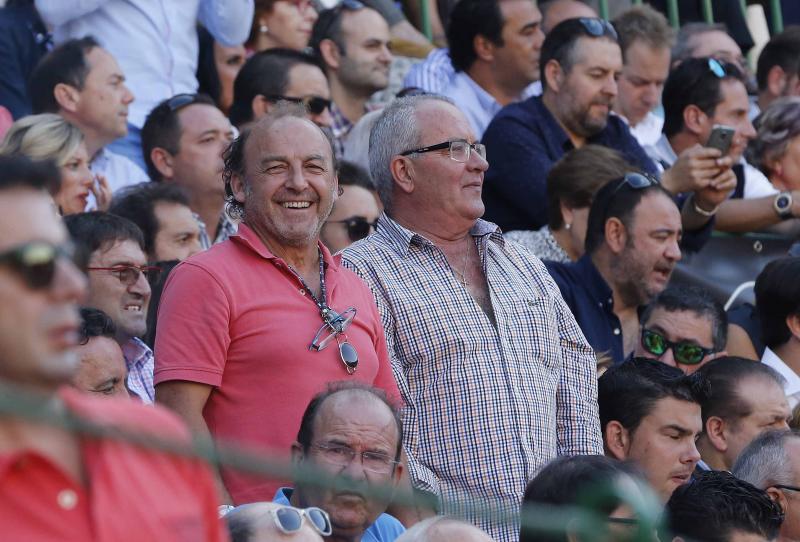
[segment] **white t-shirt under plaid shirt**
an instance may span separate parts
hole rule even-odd
[[[453,274],[443,252],[431,242],[382,215],[376,233],[344,250],[343,263],[364,278],[375,296],[386,334],[395,377],[404,400],[404,442],[409,458],[410,477],[415,486],[442,497],[443,512],[468,517],[500,541],[518,541],[517,525],[499,525],[462,511],[452,500],[465,497],[474,503],[497,503],[507,514],[516,514],[528,481],[556,455],[603,454],[598,415],[595,355],[540,260],[518,245],[504,240],[497,225],[479,220],[470,232],[478,247],[496,321],[496,327]]]

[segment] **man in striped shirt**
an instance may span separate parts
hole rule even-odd
[[[490,505],[496,512],[516,513],[527,482],[555,455],[602,454],[596,398],[595,356],[540,260],[514,243],[505,241],[496,225],[480,220],[484,210],[480,193],[486,168],[485,149],[476,139],[464,115],[445,97],[419,96],[400,99],[388,106],[374,127],[370,139],[370,167],[386,211],[379,220],[378,232],[344,250],[343,263],[357,272],[371,287],[379,308],[398,385],[405,402],[404,429],[411,481],[418,488],[441,496],[443,512],[467,516],[500,541],[518,540],[518,527],[466,509],[458,500]]]

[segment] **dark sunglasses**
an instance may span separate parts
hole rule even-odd
[[[198,94],[186,93],[182,93],[171,97],[167,100],[166,105],[170,110],[170,111],[174,112],[184,107],[192,104],[196,102],[198,98]]]
[[[138,282],[140,275],[144,274],[146,279],[151,283],[157,282],[161,271],[161,267],[152,266],[118,265],[113,267],[86,267],[90,271],[107,271],[116,276],[121,283],[127,286],[132,286]]]
[[[356,316],[357,311],[353,306],[339,313],[328,307],[324,312],[323,317],[323,323],[309,346],[309,350],[320,352],[335,340],[338,346],[340,357],[348,373],[352,374],[357,370],[359,360],[357,350],[350,342],[345,332]]]
[[[616,194],[623,188],[627,186],[634,190],[638,190],[661,184],[656,178],[646,174],[640,173],[632,172],[626,174],[618,184],[612,193],[612,195]]]
[[[312,527],[322,536],[326,537],[332,535],[332,528],[329,516],[324,510],[316,507],[312,507],[301,509],[285,506],[275,509],[271,509],[270,512],[275,522],[276,527],[282,532],[286,534],[291,534],[299,531],[302,527],[303,517],[307,518]]]
[[[353,243],[366,237],[378,228],[378,221],[370,222],[364,217],[358,216],[354,216],[343,220],[334,221],[332,220],[327,221],[328,223],[335,224],[345,224],[349,238]]]
[[[696,344],[685,341],[674,342],[667,339],[662,335],[652,330],[642,327],[641,342],[642,347],[648,352],[656,356],[662,356],[668,349],[672,349],[673,355],[676,362],[686,365],[696,365],[702,362],[705,357],[716,352],[715,350],[704,348]]]
[[[71,260],[73,256],[72,245],[58,246],[43,242],[36,241],[17,246],[0,254],[0,265],[4,265],[14,270],[25,282],[29,288],[36,290],[49,288],[52,284],[55,276],[58,258],[62,258]]]
[[[800,492],[800,487],[793,486],[780,484],[775,484],[777,485],[770,486],[779,489],[783,489],[798,492]]]
[[[292,97],[281,95],[269,95],[265,98],[271,102],[284,101],[292,103],[302,104],[310,114],[319,115],[331,107],[331,100],[316,96],[296,97]]]
[[[578,21],[589,35],[596,37],[607,36],[611,37],[615,40],[618,40],[618,35],[612,24],[603,19],[597,18],[578,18]]]

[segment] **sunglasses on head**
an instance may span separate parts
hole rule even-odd
[[[145,278],[151,283],[157,282],[161,270],[160,267],[152,266],[118,265],[111,267],[86,267],[90,271],[107,271],[116,276],[119,281],[126,286],[132,286],[138,282],[140,275],[144,274]]]
[[[316,96],[292,97],[281,95],[270,95],[265,97],[271,102],[286,101],[292,103],[302,104],[310,114],[319,115],[331,107],[331,100]]]
[[[640,173],[632,172],[626,174],[619,182],[612,195],[617,193],[626,186],[632,189],[637,190],[659,185],[661,183],[656,178],[646,174]]]
[[[291,534],[297,532],[302,528],[303,518],[305,517],[314,529],[322,536],[326,537],[332,535],[332,528],[329,516],[324,510],[316,507],[311,507],[302,509],[286,506],[271,509],[270,512],[278,529],[285,534]]]
[[[344,224],[346,227],[350,241],[355,242],[366,237],[378,228],[378,221],[370,222],[364,217],[358,216],[354,216],[345,219],[336,221],[332,220],[327,221],[327,223],[336,224]]]
[[[697,365],[708,355],[715,353],[715,350],[704,348],[696,344],[686,341],[680,341],[674,342],[667,339],[658,332],[642,327],[641,344],[644,349],[651,354],[657,356],[663,355],[667,350],[671,349],[676,362],[686,365]]]
[[[600,18],[589,18],[584,17],[578,18],[578,22],[582,25],[583,29],[590,35],[594,37],[608,36],[613,38],[614,40],[618,40],[618,34],[610,22]]]
[[[35,241],[12,248],[0,254],[0,265],[4,265],[15,271],[24,281],[29,288],[36,290],[49,288],[52,284],[55,276],[58,258],[62,258],[71,260],[73,256],[73,249],[71,245],[59,246],[44,242]]]
[[[197,101],[198,95],[190,93],[182,93],[174,96],[167,100],[166,105],[170,110],[170,111],[174,112],[184,107],[192,104]]]

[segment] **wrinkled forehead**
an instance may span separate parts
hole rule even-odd
[[[441,100],[422,100],[415,110],[415,120],[419,137],[423,145],[456,139],[464,139],[473,143],[476,138],[464,114],[454,105]]]
[[[264,156],[307,156],[314,155],[323,156],[332,163],[333,157],[333,151],[330,141],[320,128],[307,118],[292,116],[286,116],[275,119],[264,118],[254,126],[245,146],[245,157],[247,166],[259,163]]]

